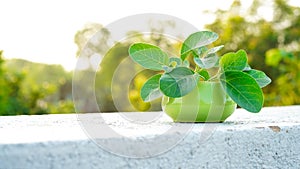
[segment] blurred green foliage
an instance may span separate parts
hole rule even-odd
[[[25,60],[18,59],[4,60],[1,51],[0,54],[0,75],[1,79],[0,84],[0,115],[28,115],[37,114],[60,113],[70,113],[74,112],[71,91],[72,84],[71,82],[72,74],[67,72],[59,65],[49,65],[37,63],[33,63]]]
[[[239,0],[235,0],[228,11],[224,11],[220,10],[216,11],[216,20],[205,27],[216,32],[220,35],[220,39],[216,45],[221,44],[226,44],[222,52],[234,51],[241,48],[246,50],[248,52],[250,59],[250,65],[253,67],[263,71],[270,76],[273,82],[270,85],[263,89],[265,94],[265,106],[276,106],[300,104],[300,35],[300,8],[289,5],[287,0],[274,0],[272,4],[273,8],[273,16],[272,20],[267,20],[266,18],[262,17],[264,12],[271,12],[259,10],[261,7],[270,6],[269,1],[264,3],[264,1],[254,0],[251,6],[246,11],[243,9]]]
[[[235,0],[228,11],[218,10],[212,13],[216,16],[214,23],[206,25],[206,28],[216,32],[220,35],[220,39],[213,45],[225,44],[225,48],[221,50],[220,54],[239,49],[245,49],[248,53],[250,63],[252,67],[257,69],[262,70],[272,78],[273,83],[264,89],[265,97],[265,106],[274,106],[300,104],[300,95],[299,54],[300,48],[299,44],[300,34],[300,11],[298,7],[291,6],[284,0],[274,0],[272,4],[272,9],[274,14],[272,20],[263,17],[264,12],[270,13],[272,11],[262,11],[270,6],[269,2],[254,0],[250,8],[245,10],[242,6],[240,0]],[[89,25],[84,29],[78,32],[74,41],[78,44],[79,51],[89,38],[82,37],[90,37],[99,30],[100,37],[94,39],[92,44],[89,42],[85,45],[88,50],[81,52],[87,56],[85,52],[97,53],[102,56],[102,61],[97,70],[95,84],[96,95],[100,110],[105,112],[124,111],[133,111],[160,110],[160,100],[150,103],[143,102],[140,96],[140,88],[147,78],[154,73],[149,70],[139,71],[143,70],[136,64],[124,62],[128,56],[128,49],[129,45],[135,42],[146,42],[154,44],[173,54],[178,55],[178,50],[181,44],[175,43],[161,36],[167,26],[176,26],[166,22],[159,27],[153,28],[153,32],[160,32],[161,34],[152,34],[147,36],[143,35],[138,32],[128,32],[128,38],[124,41],[116,43],[106,54],[105,50],[108,46],[105,42],[110,36],[109,31],[105,30],[100,25],[94,24]],[[127,69],[122,70],[123,74],[112,83],[112,80],[120,64],[127,65]],[[131,106],[125,106],[115,105],[119,102],[125,100],[129,98]],[[133,79],[130,72],[139,72]],[[127,93],[127,81],[130,79],[129,91]],[[112,91],[116,91],[113,97],[112,96]],[[88,100],[85,104],[88,105]]]
[[[0,51],[0,78],[1,76],[0,85],[0,115],[9,115],[24,114],[28,114],[29,112],[29,108],[24,105],[25,104],[25,100],[21,94],[20,88],[20,84],[21,84],[24,78],[24,76],[21,72],[19,73],[15,73],[7,72],[3,66],[5,62],[2,55],[3,53],[4,52]]]
[[[133,31],[127,33],[128,38],[123,41],[115,43],[115,44],[111,49],[105,43],[109,36],[109,32],[99,24],[89,24],[82,30],[78,31],[75,37],[75,42],[80,50],[76,53],[82,57],[86,57],[90,59],[90,67],[85,70],[81,70],[78,76],[82,76],[82,78],[77,78],[73,81],[79,86],[77,90],[83,90],[76,92],[88,95],[92,92],[92,88],[86,85],[83,79],[89,76],[94,76],[94,69],[96,69],[95,84],[95,93],[100,112],[133,111],[154,111],[161,110],[160,103],[160,98],[150,103],[143,102],[140,96],[140,90],[143,84],[148,78],[154,74],[154,72],[150,70],[145,70],[138,65],[128,61],[128,49],[131,44],[135,42],[146,42],[155,44],[159,46],[163,46],[165,50],[174,55],[179,53],[179,44],[176,44],[163,36],[164,27],[170,27],[174,26],[172,22],[166,22],[161,24],[161,27],[157,28],[152,28],[152,32],[157,32],[145,36],[138,32]],[[78,104],[82,105],[79,111],[82,112],[97,112],[98,110],[91,109],[92,98],[83,98]],[[92,56],[96,54],[101,58],[101,62],[98,68],[93,67],[93,61]],[[92,34],[92,38],[97,40],[88,41]],[[82,38],[86,36],[89,36],[89,38]],[[123,102],[127,104],[117,104]]]
[[[250,8],[244,9],[239,0],[235,0],[228,11],[219,10],[212,12],[216,19],[205,27],[219,34],[221,38],[213,45],[225,44],[224,50],[220,50],[220,54],[239,49],[244,49],[248,52],[249,62],[252,67],[264,71],[273,81],[270,85],[263,89],[265,94],[265,106],[276,106],[300,104],[300,8],[289,5],[287,0],[280,0],[266,1],[254,0]],[[84,55],[89,59],[89,66],[80,72],[74,82],[80,84],[78,89],[82,94],[95,93],[99,109],[103,112],[128,111],[148,111],[161,110],[160,98],[150,103],[143,102],[140,96],[140,89],[142,85],[154,72],[149,70],[145,70],[136,64],[128,61],[128,47],[135,42],[145,42],[157,45],[172,55],[179,55],[179,49],[181,45],[178,41],[173,41],[163,36],[167,27],[177,27],[170,21],[164,21],[152,28],[152,33],[145,35],[135,31],[128,32],[128,38],[115,44],[110,50],[107,41],[110,37],[110,32],[99,24],[89,24],[77,32],[74,40],[78,47],[77,56]],[[51,113],[75,113],[72,98],[72,72],[66,72],[60,65],[49,65],[30,62],[18,59],[4,60],[0,50],[0,115],[44,114]],[[81,112],[96,112],[99,110],[91,108],[92,98],[80,100]],[[94,70],[96,70],[95,83],[95,91],[81,80],[89,76],[94,77]],[[273,18],[264,18],[264,13],[270,13],[264,9],[272,4]],[[101,64],[96,66],[93,59],[94,53],[101,57]],[[127,100],[129,104],[116,105],[116,100]],[[121,69],[120,64],[127,69]],[[119,70],[122,74],[116,75]],[[93,40],[89,41],[92,36]]]

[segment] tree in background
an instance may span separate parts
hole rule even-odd
[[[216,11],[216,20],[211,24],[206,25],[207,28],[216,32],[220,35],[220,38],[216,45],[221,44],[226,44],[222,52],[235,51],[238,49],[243,48],[248,51],[250,64],[255,68],[262,70],[271,77],[273,83],[264,89],[265,97],[265,105],[268,106],[287,105],[300,104],[300,90],[299,86],[300,82],[300,62],[299,58],[300,54],[300,8],[289,5],[287,1],[283,0],[273,0],[273,18],[268,20],[262,16],[263,12],[268,12],[263,10],[270,4],[266,4],[262,1],[254,0],[250,8],[246,11],[242,10],[242,5],[239,0],[235,0],[228,11],[224,11],[220,10]]]
[[[206,25],[207,28],[218,33],[221,36],[215,45],[226,44],[224,48],[221,52],[224,53],[242,48],[248,51],[249,61],[252,67],[266,72],[273,80],[272,84],[263,89],[265,94],[265,106],[287,105],[300,104],[300,63],[299,59],[300,47],[300,8],[289,5],[286,0],[273,0],[272,7],[266,2],[254,0],[250,8],[245,10],[240,1],[235,0],[228,11],[218,10],[213,14],[217,17],[213,23]],[[181,44],[171,42],[156,34],[146,36],[134,31],[128,32],[130,39],[117,43],[106,53],[103,52],[109,47],[105,41],[109,39],[110,33],[99,24],[90,24],[76,34],[75,41],[78,46],[78,55],[81,51],[85,56],[90,57],[94,54],[101,55],[102,63],[98,65],[95,82],[95,92],[99,106],[101,111],[117,111],[112,98],[111,90],[117,90],[120,98],[124,93],[124,79],[128,78],[128,74],[124,73],[124,76],[117,80],[115,84],[112,84],[112,78],[115,71],[118,66],[124,59],[128,57],[128,49],[129,45],[135,42],[146,42],[154,44],[170,51],[170,53],[177,53]],[[141,100],[139,93],[140,88],[147,78],[152,75],[151,71],[144,71],[139,74],[131,81],[129,95],[130,101],[135,109],[125,107],[119,111],[131,111],[160,110],[159,100],[153,104],[145,103]],[[161,27],[152,28],[154,32],[159,32],[164,33],[164,27],[169,26],[176,26],[169,22],[161,23]],[[135,64],[127,66],[138,73],[142,68]],[[98,110],[88,110],[90,101],[88,100],[82,100],[85,109],[89,112]],[[263,14],[271,12],[269,11],[273,11],[273,18],[265,18]],[[88,39],[98,32],[99,37],[95,36],[92,41],[87,43]],[[82,93],[87,90],[85,84],[82,84]],[[85,51],[82,52],[84,44],[86,44]],[[94,75],[91,70],[90,76]],[[91,64],[94,62],[90,59]]]
[[[25,105],[25,101],[22,97],[20,88],[21,84],[22,83],[24,78],[24,74],[20,73],[16,73],[8,72],[4,67],[5,62],[2,55],[3,51],[0,51],[0,79],[1,77],[0,84],[0,115],[14,115],[25,114],[29,114],[29,110]]]
[[[60,65],[50,65],[35,63],[19,59],[4,60],[2,56],[2,51],[0,51],[0,100],[0,115],[30,115],[37,114],[60,113],[70,113],[74,112],[72,100],[71,83],[71,73],[67,73]]]
[[[160,24],[162,25],[160,27],[152,28],[153,32],[160,32],[158,33],[153,33],[146,36],[133,30],[127,33],[129,38],[127,38],[123,41],[115,43],[113,47],[108,50],[109,46],[105,42],[110,36],[110,32],[98,24],[88,24],[81,30],[76,33],[75,42],[78,46],[78,50],[77,54],[89,58],[89,62],[90,67],[79,72],[78,76],[82,78],[75,79],[74,83],[78,83],[78,92],[85,94],[95,92],[98,105],[101,112],[132,111],[161,110],[160,104],[160,100],[153,101],[151,104],[143,102],[140,96],[139,92],[143,84],[154,72],[150,70],[143,70],[139,65],[130,63],[123,62],[128,56],[128,49],[131,44],[135,42],[146,42],[158,45],[165,49],[171,53],[179,53],[179,44],[175,44],[163,36],[164,26],[173,27],[175,26],[172,22],[168,21]],[[89,105],[92,101],[88,98],[80,100],[81,112],[96,112],[99,110],[92,110],[89,108],[93,106]],[[92,91],[91,87],[82,82],[85,77],[89,76],[93,76],[94,69],[97,69],[95,80],[95,91]],[[118,99],[123,98],[129,98],[130,102],[132,106],[128,105],[128,104],[117,107],[116,106],[112,96],[112,89],[114,92],[114,98]],[[121,62],[125,68],[121,76],[113,80],[114,74]],[[128,86],[125,85],[130,76],[129,72],[140,72],[133,78]],[[93,56],[98,56],[101,61],[100,65],[96,65],[99,67],[92,66],[94,64]],[[129,93],[124,92],[126,87],[129,87]]]

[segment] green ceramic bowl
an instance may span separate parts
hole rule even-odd
[[[229,96],[227,96],[224,90],[219,82],[214,82],[200,81],[197,86],[192,92],[187,95],[180,98],[172,98],[164,96],[162,100],[162,108],[164,112],[174,120],[174,122],[222,122],[226,120],[235,110],[237,105]]]

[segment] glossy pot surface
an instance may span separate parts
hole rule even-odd
[[[190,93],[180,98],[171,98],[164,96],[162,100],[162,108],[164,112],[174,120],[174,122],[223,122],[235,111],[237,104],[227,95],[219,82],[214,82],[200,81],[195,89]]]

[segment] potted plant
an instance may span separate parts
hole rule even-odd
[[[163,96],[162,107],[166,114],[170,116],[175,122],[222,122],[235,111],[237,104],[243,108],[250,112],[256,113],[260,111],[263,105],[264,100],[263,93],[261,88],[269,84],[271,80],[264,72],[253,69],[248,65],[247,53],[243,50],[227,53],[220,57],[216,54],[224,45],[208,48],[212,43],[218,39],[218,34],[210,31],[201,31],[192,34],[184,41],[181,48],[180,57],[170,57],[162,50],[158,47],[147,43],[135,43],[130,46],[129,50],[129,54],[133,61],[148,69],[158,71],[158,73],[147,80],[141,90],[141,97],[146,103]],[[192,67],[189,60],[194,63]]]

